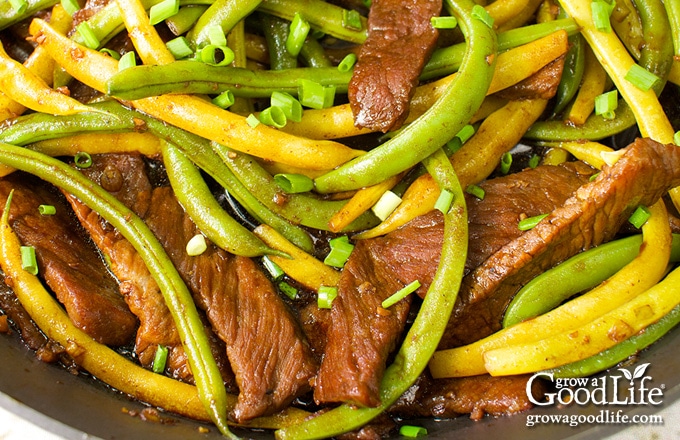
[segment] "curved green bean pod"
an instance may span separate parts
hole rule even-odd
[[[495,32],[481,20],[473,17],[471,13],[472,6],[468,2],[456,3],[453,8],[461,27],[467,35],[468,48],[459,72],[440,98],[422,115],[386,142],[358,158],[354,159],[315,179],[315,185],[318,192],[325,193],[356,189],[375,184],[412,167],[441,147],[458,133],[469,121],[482,102],[491,82],[494,70],[497,46]]]
[[[262,24],[262,28],[269,51],[270,66],[270,70],[280,70],[296,68],[298,67],[297,57],[290,54],[286,48],[286,42],[290,29],[290,22],[278,17],[268,14],[260,14]]]
[[[434,352],[448,320],[458,293],[467,252],[467,211],[463,193],[452,166],[445,153],[440,148],[429,160],[430,166],[435,169],[440,188],[450,190],[454,195],[452,207],[444,214],[444,242],[439,266],[431,286],[427,293],[417,316],[392,364],[386,370],[380,389],[381,403],[377,408],[358,408],[348,405],[342,405],[302,423],[276,431],[276,437],[281,440],[293,439],[298,440],[328,438],[357,428],[368,422],[390,406],[420,375]]]
[[[224,146],[213,142],[212,146],[214,151],[218,154],[236,176],[248,190],[252,194],[269,209],[293,223],[325,231],[329,231],[329,223],[334,214],[343,207],[346,201],[342,200],[322,200],[307,193],[285,194],[270,174],[255,161],[251,156],[235,152]],[[368,210],[343,230],[351,232],[361,230],[375,226],[380,221]],[[281,203],[277,203],[278,200],[285,200]]]
[[[226,422],[227,396],[221,375],[212,354],[207,336],[190,292],[168,257],[165,251],[143,220],[114,197],[76,170],[61,161],[24,148],[0,143],[0,162],[26,172],[32,173],[44,180],[74,195],[99,214],[122,234],[134,247],[143,259],[159,287],[175,322],[186,352],[195,380],[200,398],[212,420],[224,435],[235,438],[230,432]]]
[[[642,240],[642,235],[635,235],[609,242],[583,252],[569,259],[550,270],[544,272],[525,285],[515,296],[506,309],[503,321],[503,327],[508,327],[524,320],[532,318],[551,310],[572,296],[595,286],[611,276],[635,258],[639,253]],[[674,233],[670,261],[677,262],[680,257],[680,236]]]
[[[561,366],[551,370],[547,370],[546,373],[552,373],[556,378],[565,377],[584,377],[589,376],[613,367],[654,343],[680,323],[680,305],[674,308],[666,315],[637,334],[619,343],[608,349],[588,358]]]
[[[669,22],[671,34],[675,51],[676,56],[680,54],[680,3],[668,0],[663,2],[666,9],[667,14]]]
[[[161,142],[163,159],[168,177],[178,200],[201,231],[214,243],[221,248],[233,254],[251,257],[266,255],[286,256],[279,251],[272,249],[246,228],[226,213],[215,199],[198,170],[185,154],[180,151],[177,147],[166,141]]]
[[[206,11],[198,20],[194,27],[187,33],[187,39],[196,49],[210,43],[209,35],[209,31],[212,26],[219,26],[226,34],[240,21],[247,16],[261,4],[262,0],[241,0],[237,1],[229,0],[214,0],[213,4]]]
[[[299,55],[306,66],[314,68],[328,67],[332,67],[333,63],[326,53],[321,43],[315,38],[308,36],[303,45]]]
[[[663,4],[662,0],[635,0],[636,7],[642,23],[644,44],[641,51],[639,63],[662,80],[653,88],[658,96],[664,87],[673,62],[674,53],[672,36],[668,30],[670,29],[669,19]]]
[[[6,1],[0,2],[0,30],[4,29],[29,17],[41,10],[49,8],[60,2],[58,0],[26,0],[26,7],[23,11],[17,12],[10,1]]]
[[[566,56],[564,68],[561,80],[558,86],[555,99],[556,101],[553,110],[554,115],[559,115],[576,94],[580,86],[583,75],[585,63],[585,53],[586,43],[580,33],[569,37],[570,48]]]

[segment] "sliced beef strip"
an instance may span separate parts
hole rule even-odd
[[[267,277],[251,259],[232,255],[211,244],[206,252],[191,258],[185,252],[186,243],[200,231],[180,206],[169,186],[154,189],[150,210],[145,220],[150,228],[159,239],[192,292],[199,307],[205,310],[213,329],[226,344],[226,351],[240,391],[237,404],[232,413],[233,418],[240,423],[261,415],[274,413],[288,406],[292,400],[311,390],[310,380],[316,375],[317,365],[298,323]]]
[[[512,86],[497,92],[496,95],[509,100],[534,99],[550,99],[555,96],[557,89],[562,77],[565,60],[565,55],[560,57],[548,64],[537,72],[529,77]]]
[[[431,17],[439,15],[442,5],[440,0],[374,0],[371,5],[368,20],[368,35],[366,41],[362,44],[348,89],[348,96],[353,113],[356,126],[386,132],[400,127],[408,115],[410,103],[422,69],[429,58],[437,42],[438,32],[431,24]]]
[[[17,173],[0,181],[0,196],[3,208],[10,191],[14,190],[10,212],[10,223],[23,244],[35,247],[40,275],[66,309],[68,315],[75,325],[100,343],[116,346],[125,345],[133,339],[138,323],[118,290],[118,284],[107,268],[97,250],[81,233],[81,228],[69,213],[70,209],[57,194],[49,190],[45,186],[22,174]],[[56,207],[55,215],[40,215],[39,205],[51,205]]]

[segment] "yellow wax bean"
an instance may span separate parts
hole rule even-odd
[[[578,126],[584,124],[587,119],[593,111],[595,106],[595,98],[604,92],[607,77],[606,73],[589,47],[586,47],[584,72],[582,82],[577,95],[566,119],[570,123]]]
[[[167,64],[176,60],[167,48],[165,44],[156,31],[155,27],[150,24],[149,17],[143,4],[138,0],[116,0],[122,17],[129,35],[137,51],[144,64]]]

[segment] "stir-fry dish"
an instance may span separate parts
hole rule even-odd
[[[527,411],[550,391],[550,382],[528,381],[538,371],[558,377],[585,377],[631,361],[680,321],[680,244],[675,234],[680,232],[680,2],[673,0],[123,0],[7,0],[0,3],[0,211],[0,331],[19,335],[40,359],[93,377],[155,409],[195,419],[233,439],[255,427],[281,439],[328,438],[377,438],[394,435],[414,419],[506,416]]]

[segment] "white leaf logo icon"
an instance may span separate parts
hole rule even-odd
[[[632,374],[628,370],[624,369],[619,369],[623,374],[630,382],[631,386],[634,380],[643,377],[650,363],[645,363],[637,366]]]
[[[625,369],[619,369],[619,371],[621,371],[626,378],[627,379],[632,382],[633,378],[632,374],[627,370]]]

